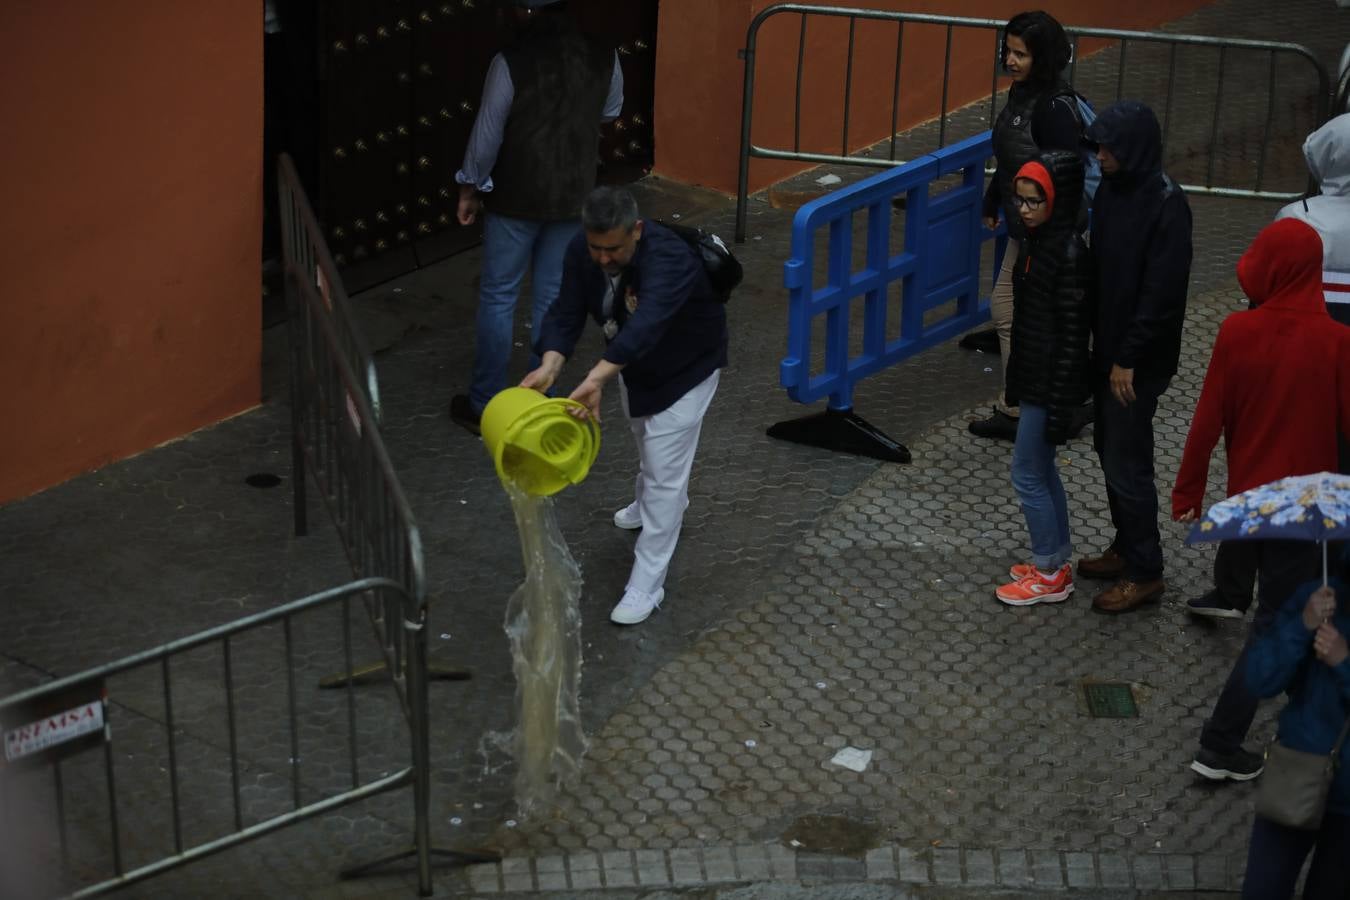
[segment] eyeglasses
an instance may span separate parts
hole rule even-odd
[[[1046,202],[1043,198],[1024,197],[1020,195],[1014,195],[1011,199],[1013,206],[1018,209],[1025,208],[1029,210],[1034,211],[1042,207]]]

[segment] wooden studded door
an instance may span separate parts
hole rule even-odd
[[[584,28],[615,45],[624,74],[625,92],[623,111],[618,119],[602,131],[600,154],[602,180],[610,183],[636,180],[649,171],[653,163],[653,144],[655,57],[658,5],[656,1],[624,2],[620,0],[572,0],[574,12]]]
[[[350,292],[448,256],[479,241],[479,227],[462,227],[456,220],[457,190],[454,179],[475,117],[489,60],[511,36],[500,13],[503,0],[334,0],[318,3],[320,145],[317,212]],[[567,0],[581,26],[615,44],[625,75],[625,103],[621,118],[602,129],[600,160],[605,181],[639,178],[651,166],[657,1],[651,0]]]

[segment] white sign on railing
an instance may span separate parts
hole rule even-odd
[[[106,691],[101,684],[87,685],[44,698],[41,702],[6,711],[0,730],[3,734],[3,764],[7,766],[45,762],[100,743],[110,737],[106,713]]]

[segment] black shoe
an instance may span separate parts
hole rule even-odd
[[[1231,754],[1220,754],[1201,747],[1191,764],[1191,770],[1210,780],[1219,781],[1227,780],[1244,781],[1251,780],[1260,775],[1264,767],[1264,760],[1261,755],[1240,748]]]
[[[989,418],[970,422],[967,429],[975,436],[984,438],[1005,440],[1011,442],[1015,441],[1018,423],[1018,419],[996,409]]]
[[[480,434],[481,412],[474,411],[470,398],[466,395],[453,395],[449,409],[451,420],[476,435]]]
[[[1224,601],[1217,591],[1211,590],[1200,597],[1187,601],[1187,610],[1191,615],[1219,618],[1233,618],[1240,619],[1244,617],[1246,611],[1237,609]]]
[[[995,355],[1000,354],[1001,350],[996,329],[988,329],[983,331],[970,333],[962,337],[957,346],[962,348]]]
[[[1067,436],[1070,440],[1075,439],[1079,436],[1087,425],[1092,424],[1095,418],[1095,412],[1093,404],[1079,405],[1071,414],[1071,421]]]

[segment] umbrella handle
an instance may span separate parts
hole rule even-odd
[[[1328,583],[1327,546],[1328,541],[1321,541],[1322,549],[1323,587],[1327,587]]]

